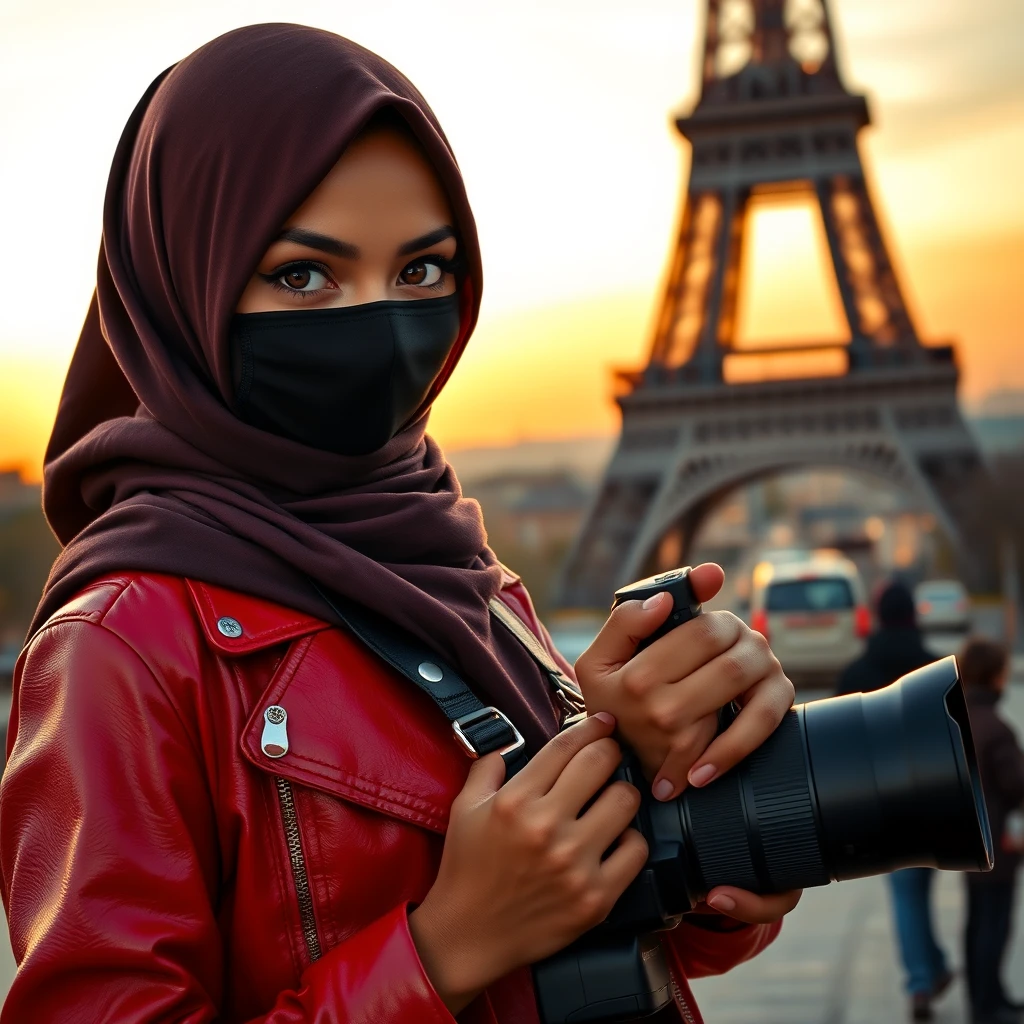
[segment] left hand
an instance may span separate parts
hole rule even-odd
[[[764,638],[727,610],[706,612],[677,628],[637,655],[637,644],[656,630],[670,614],[672,600],[660,594],[643,605],[637,601],[624,602],[613,611],[593,643],[576,662],[576,674],[590,714],[605,710],[616,717],[619,735],[637,752],[657,800],[673,800],[687,784],[701,787],[726,772],[764,742],[776,728],[793,703],[794,689]],[[708,906],[746,924],[775,921],[795,907],[800,891],[762,896],[722,885],[708,894]],[[693,568],[690,579],[698,600],[707,601],[718,592],[725,578],[721,567],[710,563]],[[741,705],[740,715],[716,738],[718,710],[734,699]]]
[[[663,594],[641,605],[639,601],[626,601],[612,611],[599,634],[574,666],[591,715],[603,710],[615,716],[619,732],[640,758],[657,800],[673,800],[687,785],[706,785],[759,747],[793,706],[794,689],[765,640],[728,611],[705,611],[636,654],[636,645],[666,621],[673,602]],[[767,924],[790,912],[800,900],[801,890],[763,896],[730,886],[718,886],[710,892],[703,912],[717,911],[746,924]],[[720,591],[726,575],[718,565],[709,563],[693,568],[689,577],[698,601],[708,601]],[[733,699],[742,706],[734,722],[717,738],[718,711]]]
[[[792,705],[795,690],[764,639],[729,611],[709,611],[674,629],[638,654],[636,646],[667,620],[673,603],[667,594],[659,594],[643,603],[628,600],[614,609],[597,637],[576,663],[576,673],[589,712],[609,711],[618,721],[618,733],[638,755],[658,800],[673,800],[687,784],[701,787],[725,772],[758,747],[774,731]],[[725,577],[721,567],[709,562],[692,570],[690,579],[698,601],[707,601],[719,591]],[[718,710],[735,699],[741,706],[740,715],[716,738]]]

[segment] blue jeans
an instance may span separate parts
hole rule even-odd
[[[902,959],[906,974],[905,987],[909,994],[930,993],[947,969],[946,956],[935,940],[931,921],[930,891],[935,870],[928,868],[909,868],[893,872],[889,877],[896,930]]]

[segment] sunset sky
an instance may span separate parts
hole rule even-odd
[[[486,278],[483,317],[469,352],[433,413],[433,431],[448,448],[608,433],[617,427],[608,367],[642,361],[664,266],[672,243],[689,155],[669,119],[695,100],[702,5],[694,0],[522,0],[512,5],[484,0],[437,0],[423,5],[377,0],[313,0],[287,9],[266,0],[54,0],[46,4],[0,5],[0,387],[0,468],[18,466],[37,477],[61,382],[93,287],[103,191],[109,162],[124,121],[153,76],[206,40],[240,24],[291,18],[346,34],[392,61],[420,87],[436,111],[459,157],[480,227]],[[875,124],[861,134],[861,150],[908,300],[923,338],[959,344],[965,400],[974,401],[995,388],[1024,387],[1024,361],[1019,356],[1024,318],[1024,9],[1018,0],[836,0],[830,5],[847,86],[868,92]],[[750,339],[819,336],[835,329],[835,313],[813,244],[813,223],[806,210],[770,207],[754,220],[740,332]]]

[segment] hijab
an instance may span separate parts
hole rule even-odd
[[[440,125],[418,90],[386,60],[330,32],[287,23],[243,27],[216,38],[158,77],[136,107],[116,149],[106,193],[96,291],[70,366],[45,460],[43,510],[63,547],[50,576],[29,635],[82,588],[103,574],[131,570],[189,577],[260,597],[333,622],[334,616],[311,582],[382,614],[452,662],[485,700],[508,714],[534,750],[557,729],[557,717],[546,681],[529,656],[502,626],[493,629],[487,603],[502,587],[503,570],[487,543],[479,504],[465,497],[439,446],[426,434],[426,411],[378,450],[355,458],[319,450],[251,426],[235,415],[228,339],[231,316],[254,269],[286,220],[317,186],[369,119],[386,108],[406,121],[447,191],[467,272],[460,286],[461,330],[454,348],[428,399],[427,406],[453,371],[477,319],[482,282],[478,237],[460,171]]]

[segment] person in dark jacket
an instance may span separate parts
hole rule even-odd
[[[893,872],[889,877],[897,938],[905,971],[905,987],[910,999],[910,1016],[915,1021],[932,1020],[932,1002],[948,988],[952,980],[945,953],[936,940],[932,923],[930,896],[935,870],[930,868],[908,868]],[[864,654],[845,669],[839,678],[838,695],[876,690],[891,684],[905,674],[934,661],[935,657],[924,645],[916,620],[915,602],[911,592],[903,583],[891,582],[879,595],[876,609],[879,628],[870,636]]]
[[[934,655],[925,648],[917,624],[914,598],[908,587],[898,582],[891,582],[883,589],[878,598],[876,610],[879,627],[869,638],[864,654],[846,667],[840,676],[837,693],[841,695],[849,693],[868,692],[887,686],[905,674],[936,660]]]
[[[1013,1024],[1019,1020],[1019,1007],[1007,995],[1000,977],[1001,965],[1011,932],[1011,919],[1016,874],[1021,858],[1020,843],[1007,834],[1007,815],[1024,805],[1024,757],[1013,730],[998,713],[996,707],[1005,689],[1010,669],[1005,647],[984,638],[969,638],[958,660],[966,692],[981,779],[992,831],[995,865],[990,873],[966,873],[967,915],[965,934],[965,965],[973,1024]]]

